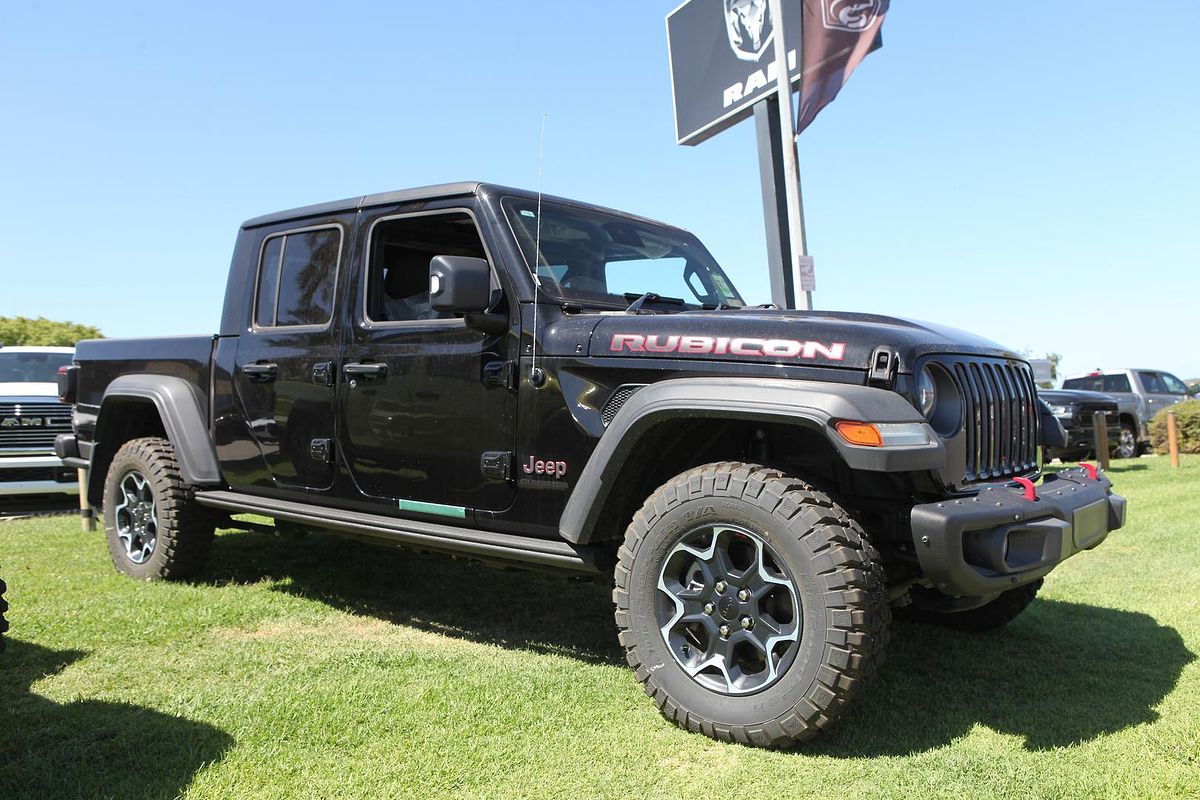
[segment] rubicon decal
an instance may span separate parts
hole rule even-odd
[[[822,359],[832,361],[843,361],[847,344],[840,342],[826,343],[788,339],[770,339],[739,337],[717,337],[686,335],[659,335],[623,334],[613,334],[610,348],[612,352],[626,351],[642,353],[668,353],[706,355],[754,356],[773,358]]]

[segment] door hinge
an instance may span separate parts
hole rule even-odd
[[[332,362],[320,362],[313,365],[312,372],[312,382],[317,385],[330,386],[334,384],[335,373]]]
[[[329,464],[333,463],[334,457],[334,452],[331,439],[326,438],[311,439],[310,446],[310,458],[320,463]]]
[[[886,346],[879,346],[872,353],[869,365],[868,385],[891,390],[894,386],[895,379],[899,365],[899,354],[893,349]]]
[[[489,451],[482,454],[480,465],[481,471],[484,476],[492,479],[506,481],[512,479],[513,452],[507,451]]]
[[[513,391],[517,386],[517,364],[513,361],[492,361],[483,366],[483,382],[488,385],[500,386]]]

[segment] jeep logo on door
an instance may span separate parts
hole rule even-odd
[[[768,0],[724,0],[726,28],[730,46],[739,59],[747,61],[759,61],[773,40],[773,23],[770,16]]]

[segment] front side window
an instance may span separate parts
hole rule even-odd
[[[1168,373],[1161,373],[1161,377],[1166,388],[1167,393],[1178,395],[1184,395],[1188,394],[1187,386],[1179,379],[1173,375]]]
[[[509,197],[503,201],[504,211],[529,269],[535,266],[542,292],[568,302],[605,307],[624,307],[645,293],[654,293],[669,303],[689,307],[744,306],[744,302],[725,273],[697,239],[685,232],[600,211],[546,201],[539,210],[537,200]]]
[[[255,307],[255,324],[259,327],[324,326],[331,322],[337,269],[340,256],[341,232],[339,228],[322,228],[314,230],[291,232],[271,237],[265,242],[260,259]]]
[[[371,234],[366,305],[367,319],[377,323],[420,321],[454,317],[454,315],[437,312],[431,308],[429,273],[431,260],[436,256],[463,256],[486,258],[482,240],[471,216],[465,212],[449,212],[442,214],[428,214],[381,220],[375,225]]]

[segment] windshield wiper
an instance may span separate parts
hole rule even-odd
[[[639,296],[632,293],[625,293],[624,298],[634,300],[624,313],[636,315],[640,314],[641,310],[645,303],[650,302],[659,302],[683,306],[687,304],[683,299],[671,297],[663,296],[653,292],[647,292]]]

